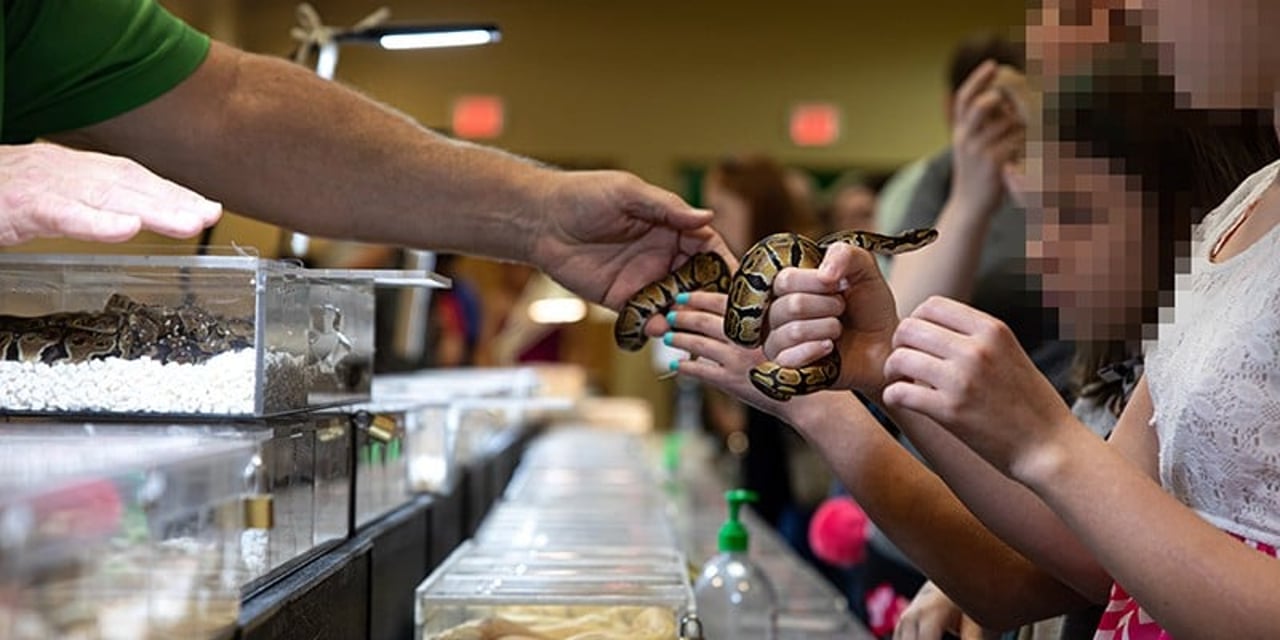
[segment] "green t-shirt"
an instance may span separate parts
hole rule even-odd
[[[191,75],[206,57],[210,40],[163,9],[153,0],[3,0],[0,88],[4,98],[0,113],[0,143],[24,143],[43,135],[89,126],[134,109],[162,95]]]

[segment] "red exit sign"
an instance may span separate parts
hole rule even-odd
[[[798,146],[813,147],[829,146],[839,139],[841,131],[840,111],[835,104],[824,102],[799,103],[792,107],[789,124],[789,135],[792,142]]]

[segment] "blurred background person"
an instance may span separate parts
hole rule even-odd
[[[953,143],[921,164],[910,165],[889,181],[891,207],[907,201],[902,211],[881,209],[889,219],[879,221],[882,232],[893,234],[916,228],[937,227],[940,239],[928,247],[883,261],[901,318],[933,294],[969,302],[1008,323],[1033,359],[1066,397],[1073,347],[1059,338],[1056,313],[1042,303],[1039,287],[1026,268],[1026,213],[1008,196],[1004,178],[1006,170],[1021,159],[1026,138],[1027,101],[1022,50],[997,33],[981,32],[966,38],[954,49],[945,71],[949,89],[946,110]],[[905,555],[872,526],[864,563],[851,574],[846,588],[852,609],[881,632],[892,631],[901,603],[917,593],[926,580]],[[895,436],[899,429],[873,405],[871,410]],[[900,437],[903,445],[911,449],[911,443]],[[863,535],[863,531],[850,531],[851,536]]]
[[[803,555],[810,557],[806,535],[808,518],[826,493],[831,477],[807,443],[789,427],[771,415],[750,407],[717,390],[706,390],[704,397],[704,419],[709,428],[727,441],[730,452],[739,458],[738,473],[741,486],[757,492],[761,500],[752,506],[764,520],[774,527]],[[706,173],[703,183],[702,204],[716,213],[712,226],[723,236],[731,251],[740,256],[755,242],[770,234],[789,231],[812,237],[820,233],[812,203],[797,196],[811,193],[808,181],[788,177],[788,171],[772,159],[757,154],[723,159]]]
[[[877,194],[866,174],[856,170],[850,170],[840,175],[826,190],[823,195],[823,205],[820,217],[829,232],[847,230],[877,231]]]

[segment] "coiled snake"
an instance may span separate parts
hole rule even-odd
[[[100,311],[64,312],[32,317],[0,315],[0,359],[36,363],[80,363],[112,357],[132,360],[146,358],[166,363],[201,363],[218,354],[253,347],[255,326],[252,319],[225,317],[191,305],[176,307],[141,303],[121,294],[113,294]]]
[[[655,314],[667,312],[674,304],[677,293],[692,291],[708,291],[728,293],[728,307],[724,320],[724,334],[736,343],[748,347],[758,347],[764,339],[764,325],[774,279],[785,267],[816,268],[821,262],[827,248],[842,242],[876,253],[890,255],[911,251],[928,245],[937,238],[935,229],[919,229],[892,236],[863,231],[841,231],[823,237],[817,242],[795,233],[779,233],[765,237],[747,251],[737,272],[732,274],[723,257],[713,253],[699,253],[665,277],[648,285],[629,300],[620,312],[614,328],[615,342],[623,349],[634,351],[643,347],[647,339],[643,331],[644,324]],[[786,368],[769,361],[758,365],[748,373],[754,387],[772,399],[784,401],[793,396],[813,393],[830,387],[838,377],[841,365],[839,351],[833,352],[801,368]]]

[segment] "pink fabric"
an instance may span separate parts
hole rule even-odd
[[[857,565],[865,559],[867,538],[869,534],[869,520],[865,513],[854,500],[846,496],[827,498],[817,509],[811,519],[808,534],[809,544],[816,557],[836,567],[847,568]]]
[[[865,602],[868,615],[868,626],[871,633],[877,637],[887,637],[893,634],[902,614],[910,603],[905,597],[898,595],[889,583],[883,583],[866,596]]]
[[[1173,640],[1172,636],[1150,617],[1130,595],[1118,584],[1113,584],[1107,608],[1101,618],[1093,640]],[[1273,546],[1253,541],[1231,534],[1235,538],[1260,552],[1277,558],[1277,549]]]

